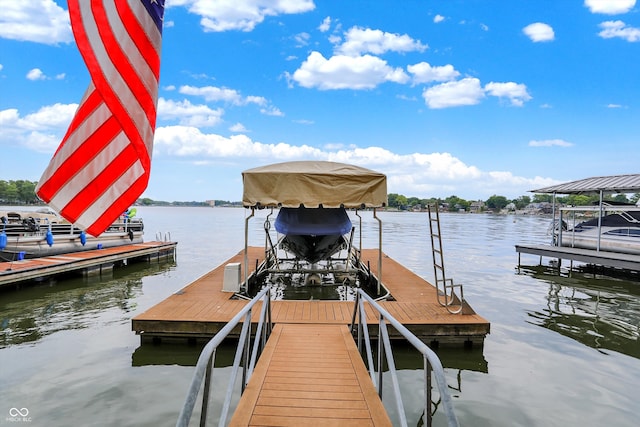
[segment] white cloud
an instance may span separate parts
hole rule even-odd
[[[28,114],[22,117],[16,109],[9,109],[0,111],[0,125],[7,128],[27,130],[45,131],[66,128],[70,122],[79,104],[61,104],[57,103],[52,105],[43,107],[34,113]]]
[[[508,98],[513,106],[522,106],[524,102],[528,101],[532,98],[527,91],[526,85],[522,84],[518,84],[513,82],[499,83],[490,82],[485,86],[485,90],[489,95],[504,98]]]
[[[161,97],[158,101],[158,118],[162,120],[178,120],[178,123],[185,126],[210,127],[218,125],[222,120],[222,116],[225,112],[221,108],[214,110],[205,105],[195,105],[187,100],[180,101],[168,100]]]
[[[574,145],[573,143],[565,141],[561,139],[551,139],[547,140],[531,140],[528,145],[532,147],[550,147],[554,146],[565,147],[570,147]]]
[[[537,22],[528,25],[524,27],[522,31],[526,35],[534,42],[542,42],[553,41],[555,37],[554,31],[552,27],[545,23]]]
[[[77,109],[77,104],[57,104],[43,107],[34,113],[21,116],[17,109],[9,109],[0,111],[0,126],[3,130],[0,134],[0,143],[11,144],[19,144],[38,152],[52,153],[59,145],[66,129],[71,121]]]
[[[309,88],[316,87],[322,90],[337,89],[371,89],[382,83],[389,81],[399,83],[406,83],[410,78],[401,68],[391,68],[386,61],[372,55],[355,56],[336,55],[327,60],[321,53],[313,51],[299,68],[289,77],[301,86]]]
[[[296,40],[296,47],[303,47],[308,45],[309,44],[310,34],[305,32],[301,32],[303,33],[296,34],[294,37],[295,42]]]
[[[389,33],[379,30],[365,29],[358,27],[353,27],[345,33],[345,42],[335,48],[336,53],[349,56],[356,56],[367,53],[379,55],[389,51],[398,52],[406,52],[417,51],[422,52],[429,47],[423,44],[418,40],[415,40],[406,34],[402,35]]]
[[[43,72],[39,69],[38,68],[34,68],[27,73],[26,77],[27,79],[33,81],[40,80],[44,80],[47,78],[46,77]]]
[[[435,23],[439,23],[444,21],[445,19],[445,17],[441,15],[437,14],[434,18],[433,21]]]
[[[425,197],[445,197],[455,193],[461,197],[473,197],[486,198],[493,194],[507,194],[514,197],[521,195],[529,189],[541,187],[555,183],[547,178],[529,178],[521,177],[507,171],[483,171],[474,165],[470,165],[449,153],[445,152],[398,154],[381,147],[344,147],[340,144],[327,144],[321,149],[305,145],[295,146],[285,143],[267,144],[255,141],[245,135],[235,135],[228,137],[215,134],[207,134],[194,127],[173,126],[157,128],[153,156],[163,156],[168,155],[202,161],[228,159],[250,159],[265,163],[296,160],[325,160],[360,165],[382,171],[388,176],[388,191],[412,196]]]
[[[462,80],[444,83],[425,89],[422,94],[425,101],[429,108],[436,109],[459,106],[474,105],[479,103],[485,95],[478,78],[464,78]]]
[[[603,29],[598,34],[600,37],[608,39],[609,38],[621,38],[629,42],[636,42],[640,40],[640,28],[630,27],[626,25],[623,21],[618,20],[616,21],[605,21],[598,25]]]
[[[589,8],[592,13],[597,13],[613,15],[614,14],[623,14],[628,12],[636,5],[636,0],[585,0],[584,5]]]
[[[453,66],[449,64],[444,66],[432,66],[426,62],[422,62],[417,64],[408,66],[407,69],[413,76],[413,83],[417,84],[422,83],[451,81],[457,78],[461,74],[455,70]]]
[[[270,106],[265,108],[260,109],[260,113],[270,116],[283,117],[284,113],[280,110],[274,106]]]
[[[200,24],[206,32],[220,32],[232,30],[251,31],[268,16],[276,16],[284,14],[297,14],[311,11],[315,9],[314,0],[292,0],[280,1],[258,0],[214,1],[208,0],[173,0],[166,5],[172,7],[179,6],[185,6],[191,13],[201,16]]]
[[[3,68],[3,66],[1,63],[0,66],[0,72]]]
[[[6,1],[1,2],[0,8],[2,12],[0,16],[0,38],[40,43],[53,45],[61,43],[69,43],[73,41],[68,12],[59,6],[52,0]]]
[[[319,149],[304,145],[300,146],[295,146],[284,143],[270,144],[265,144],[253,141],[246,135],[233,135],[229,138],[215,134],[206,134],[196,127],[180,126],[170,126],[157,128],[154,140],[154,151],[160,154],[167,154],[175,156],[190,157],[258,158],[279,159],[318,158],[325,157]]]
[[[304,125],[312,125],[316,123],[312,120],[304,119],[297,119],[292,121],[295,123],[296,123]]]
[[[228,128],[230,131],[236,133],[247,133],[248,131],[242,123],[237,123]]]
[[[216,87],[213,86],[197,87],[185,85],[179,88],[179,93],[187,95],[198,96],[203,97],[206,101],[213,102],[224,102],[239,106],[250,104],[265,105],[269,102],[264,98],[259,96],[243,96],[237,91],[233,89]]]
[[[154,148],[155,155],[208,162],[212,160],[233,159],[244,162],[248,160],[264,163],[292,160],[325,160],[349,163],[375,168],[387,174],[390,192],[422,197],[440,196],[445,197],[454,193],[463,198],[474,197],[486,198],[493,194],[521,195],[529,189],[553,184],[549,178],[524,178],[502,171],[482,171],[447,152],[399,154],[384,148],[373,146],[366,147],[348,146],[341,144],[326,144],[322,149],[305,145],[295,146],[285,142],[275,143],[262,143],[247,137],[244,125],[237,123],[229,129],[238,134],[228,137],[204,132],[196,127],[187,125],[161,126],[156,129]],[[20,144],[34,151],[52,153],[57,147],[77,108],[77,104],[56,104],[43,107],[34,113],[23,116],[15,109],[0,110],[0,144]],[[158,109],[159,116],[182,119],[199,113],[216,114],[215,110],[207,110],[205,106],[194,106],[187,102],[164,101],[161,97]]]
[[[479,79],[467,77],[461,80],[447,82],[427,88],[423,91],[422,95],[428,107],[434,109],[446,108],[479,104],[486,95],[495,96],[501,98],[508,98],[512,106],[521,106],[532,98],[527,91],[526,85],[509,82],[502,83],[490,82],[482,89]]]
[[[318,28],[321,32],[326,32],[330,29],[331,21],[331,17],[327,16],[323,21]]]

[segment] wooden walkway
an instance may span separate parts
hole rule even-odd
[[[152,241],[148,242],[93,250],[75,252],[71,253],[45,257],[26,259],[0,263],[0,287],[8,286],[42,278],[72,272],[80,272],[85,275],[100,274],[106,270],[111,271],[116,263],[125,264],[130,260],[160,258],[174,255],[177,243]]]
[[[271,335],[230,423],[232,427],[249,426],[311,426],[315,427],[332,426],[392,426],[391,422],[376,391],[348,328],[340,325],[322,325],[277,324]]]
[[[244,250],[229,260],[160,303],[132,319],[132,330],[145,338],[211,338],[245,305],[247,301],[231,299],[232,293],[221,291],[226,263],[240,263],[243,269]],[[437,303],[436,289],[428,282],[387,256],[383,254],[383,283],[395,300],[382,302],[382,306],[417,336],[427,342],[448,343],[472,343],[482,345],[485,336],[489,333],[490,325],[488,321],[475,313],[470,306],[465,305],[464,314],[453,315]],[[274,323],[323,324],[346,325],[351,323],[354,306],[353,302],[312,300],[308,301],[273,301],[272,306],[272,319]],[[248,251],[249,266],[254,266],[264,258],[264,247],[250,247]],[[378,250],[374,249],[362,251],[363,262],[369,261],[375,274],[377,269]],[[377,330],[377,315],[370,309],[367,313],[367,320],[373,333]],[[256,322],[260,310],[255,310],[254,314]]]
[[[568,247],[564,247],[538,244],[540,245],[516,245],[515,247],[518,254],[518,265],[520,265],[520,254],[525,253],[559,259],[565,259],[614,268],[619,268],[634,271],[640,271],[640,255],[628,254]]]

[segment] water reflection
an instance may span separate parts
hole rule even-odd
[[[111,277],[99,276],[58,280],[52,279],[40,284],[17,290],[3,290],[0,294],[0,349],[12,345],[37,342],[46,336],[59,331],[90,328],[94,327],[97,319],[110,309],[117,309],[119,313],[131,313],[136,307],[135,298],[142,293],[142,278],[146,276],[160,274],[176,266],[174,261],[157,264],[145,264],[139,263],[116,269]],[[127,321],[129,316],[120,316]]]
[[[589,273],[572,271],[570,276],[548,274],[548,268],[541,266],[535,267],[521,267],[521,272],[532,276],[548,284],[548,291],[546,295],[546,307],[537,310],[527,311],[529,323],[544,327],[576,340],[583,344],[596,349],[606,354],[606,350],[611,350],[640,359],[640,289],[637,283],[608,276],[599,276]]]
[[[145,343],[136,349],[132,355],[132,366],[136,367],[164,365],[195,366],[206,342],[199,342],[193,345],[185,345],[184,342],[174,343],[168,343],[164,342],[161,344]],[[233,361],[237,345],[237,340],[230,339],[224,343],[216,350],[215,367],[229,367],[233,365]]]

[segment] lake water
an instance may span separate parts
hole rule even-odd
[[[474,309],[492,323],[483,349],[439,349],[461,426],[637,426],[640,406],[640,276],[611,277],[601,273],[554,271],[545,259],[539,268],[539,257],[522,254],[520,269],[514,246],[520,243],[547,243],[548,218],[487,215],[440,214],[447,276],[464,285],[464,296]],[[175,426],[200,347],[176,344],[142,345],[131,329],[131,318],[153,306],[243,249],[245,209],[138,207],[138,215],[145,220],[145,241],[168,235],[178,243],[176,261],[159,264],[135,264],[114,270],[113,278],[73,279],[0,292],[0,425],[61,426]],[[433,275],[427,213],[380,212],[383,223],[383,251],[431,282]],[[396,350],[409,425],[421,425],[421,359],[408,349]],[[267,211],[260,211],[251,222],[250,245],[264,245],[263,220]],[[374,247],[377,237],[376,227],[364,236],[364,247]],[[223,395],[225,368],[221,368],[220,386],[213,391],[214,399]],[[219,355],[219,365],[228,365],[232,356],[228,348]],[[377,226],[370,213],[364,213],[363,228]],[[446,425],[438,410],[434,425]],[[25,419],[12,408],[29,410]]]

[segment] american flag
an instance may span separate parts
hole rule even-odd
[[[38,196],[68,220],[95,236],[101,233],[136,201],[147,186],[150,172],[153,140],[155,128],[164,6],[164,0],[68,0],[72,28],[78,48],[87,66],[91,81],[65,136],[40,180],[36,190]]]

